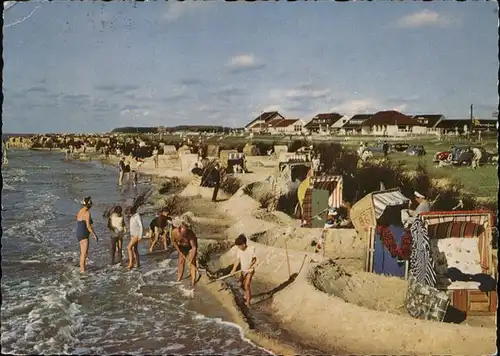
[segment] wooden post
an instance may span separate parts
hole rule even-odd
[[[287,246],[286,239],[285,242],[285,249],[287,262],[289,278],[291,278],[291,271],[289,258]]]

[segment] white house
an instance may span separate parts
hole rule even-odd
[[[264,132],[268,130],[273,124],[277,122],[285,119],[285,117],[276,111],[271,112],[265,112],[260,115],[245,126],[245,132]]]
[[[361,132],[367,135],[392,136],[402,136],[413,133],[414,134],[427,134],[427,128],[417,120],[400,112],[391,110],[392,111],[382,111],[378,112],[362,123]]]
[[[271,127],[269,127],[269,132],[272,134],[301,134],[304,130],[305,122],[300,119],[284,119],[273,123]]]

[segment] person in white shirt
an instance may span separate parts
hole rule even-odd
[[[143,226],[142,219],[136,208],[132,206],[126,208],[126,213],[129,218],[129,227],[130,235],[131,239],[127,247],[129,262],[127,268],[131,269],[134,267],[140,268],[140,263],[138,249],[138,242],[142,239],[143,233]]]
[[[418,204],[417,208],[415,210],[403,209],[401,213],[402,220],[405,227],[410,226],[414,222],[416,217],[422,213],[431,211],[431,206],[429,202],[424,195],[415,190],[414,194],[415,200]]]
[[[237,247],[236,259],[233,265],[231,273],[232,275],[236,272],[238,265],[241,265],[241,271],[240,280],[242,287],[244,291],[245,299],[245,305],[250,308],[251,292],[251,282],[253,275],[255,271],[254,266],[257,260],[255,253],[255,247],[247,245],[247,239],[245,235],[241,234],[235,239],[235,244]]]
[[[155,168],[158,168],[159,154],[159,152],[156,146],[153,151],[153,155],[154,163]]]
[[[123,237],[126,232],[126,227],[123,215],[122,214],[122,206],[115,206],[108,220],[108,227],[111,232],[111,264],[115,264],[115,257],[118,253],[119,259],[120,264],[123,258],[122,249],[123,241]]]

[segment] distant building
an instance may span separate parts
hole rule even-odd
[[[363,123],[373,116],[373,114],[357,114],[348,119],[347,122],[342,125],[339,132],[340,134],[349,135],[361,134],[362,132],[362,127]]]
[[[273,124],[286,118],[277,111],[273,111],[271,112],[265,112],[260,115],[245,126],[245,131],[250,132],[258,133],[259,132],[267,132],[269,128],[273,126]]]
[[[268,128],[269,133],[274,134],[300,134],[303,132],[305,123],[299,119],[284,119],[273,123],[271,127]]]
[[[344,116],[338,113],[321,113],[312,118],[304,127],[308,131],[312,133],[323,132],[330,132],[331,127],[338,121],[342,119]]]
[[[420,122],[423,125],[427,128],[427,133],[430,134],[442,134],[441,130],[437,127],[438,123],[445,119],[445,116],[441,114],[420,114],[418,115],[414,115],[413,118]]]
[[[372,116],[362,124],[362,128],[361,130],[362,134],[370,135],[391,136],[403,136],[409,134],[425,134],[428,129],[417,120],[409,116],[403,114],[397,111],[392,110],[390,111],[382,111],[378,112]]]

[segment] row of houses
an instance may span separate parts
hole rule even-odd
[[[374,114],[360,114],[349,117],[336,113],[322,113],[315,116],[307,123],[300,119],[288,119],[277,111],[264,112],[245,126],[245,131],[254,133],[285,134],[320,133],[346,135],[369,135],[394,136],[411,134],[436,135],[445,134],[449,132],[459,132],[470,131],[472,125],[474,130],[495,130],[497,123],[497,119],[485,120],[474,119],[472,124],[470,120],[447,119],[441,114],[406,115],[392,109],[391,111],[380,111]]]

